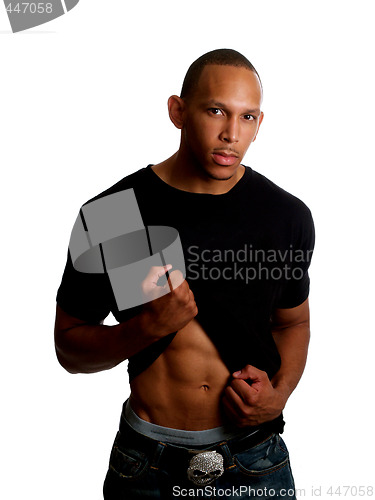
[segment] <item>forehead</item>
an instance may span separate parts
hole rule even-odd
[[[259,106],[262,98],[262,92],[258,76],[252,71],[244,67],[238,67],[226,65],[206,65],[203,69],[196,86],[192,99],[200,101],[213,100],[221,101],[226,100],[231,100],[240,101],[246,104],[254,106],[255,105]]]

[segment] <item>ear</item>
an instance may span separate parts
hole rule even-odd
[[[172,122],[178,129],[182,129],[184,121],[185,102],[181,98],[176,95],[172,95],[168,100],[168,106],[169,116]]]
[[[264,117],[264,113],[262,112],[261,112],[259,118],[257,130],[252,142],[254,142],[256,139],[259,129]]]

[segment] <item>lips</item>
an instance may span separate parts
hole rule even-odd
[[[212,154],[215,163],[222,166],[230,166],[237,162],[238,156],[238,155],[232,152],[222,151],[217,151]]]

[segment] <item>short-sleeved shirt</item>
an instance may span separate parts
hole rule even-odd
[[[216,346],[224,362],[231,373],[251,364],[267,372],[271,379],[280,367],[280,358],[272,334],[272,315],[277,308],[294,308],[305,301],[309,293],[309,278],[308,271],[314,245],[314,226],[310,211],[304,203],[249,167],[245,168],[244,174],[234,187],[226,193],[217,195],[185,191],[169,186],[148,166],[125,178],[90,201],[133,187],[144,224],[148,226],[170,226],[178,230],[183,250],[186,268],[186,279],[194,295],[198,308],[197,319]],[[142,305],[119,311],[107,274],[81,273],[74,268],[69,253],[57,299],[59,306],[70,315],[91,323],[98,323],[112,312],[118,322],[123,322],[141,312]],[[164,351],[175,335],[170,334],[129,359],[128,371],[131,379],[144,370]]]

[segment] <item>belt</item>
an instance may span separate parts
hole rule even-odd
[[[245,451],[263,442],[276,432],[279,432],[277,428],[283,421],[282,417],[271,422],[262,425],[255,431],[250,431],[245,436],[235,437],[231,439],[206,446],[186,447],[155,440],[136,431],[130,426],[122,414],[120,422],[120,440],[126,445],[148,456],[151,465],[155,468],[163,466],[168,466],[173,469],[178,468],[183,470],[194,457],[205,452],[217,452],[223,457],[227,467],[233,464],[232,456]],[[217,454],[213,454],[212,457],[217,457]]]

